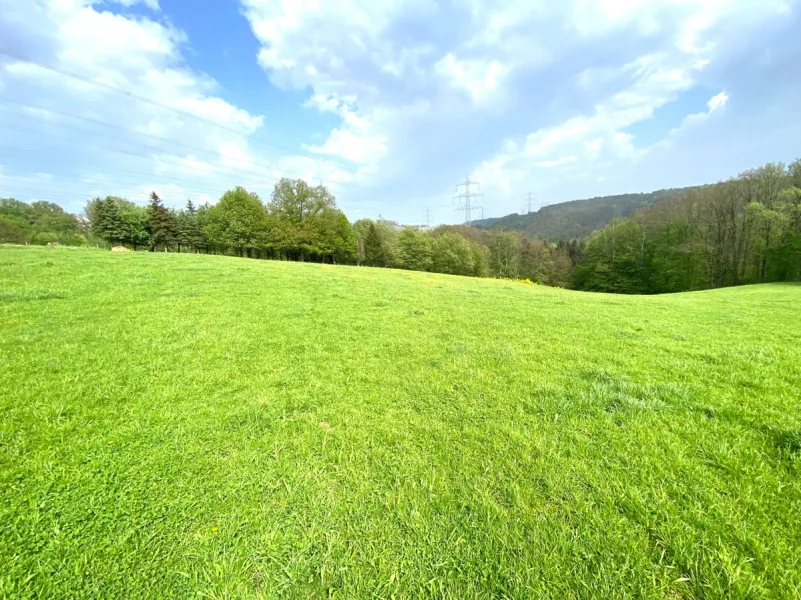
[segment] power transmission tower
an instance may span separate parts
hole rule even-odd
[[[426,208],[425,210],[426,220],[426,227],[430,227],[430,208]]]
[[[481,188],[479,182],[470,180],[468,175],[465,182],[456,185],[457,192],[461,186],[465,188],[464,192],[455,196],[454,199],[464,204],[456,209],[465,211],[465,220],[468,226],[472,224],[472,209],[479,208],[483,208],[479,202],[483,202],[483,194],[477,193],[472,193],[470,190],[471,186],[476,186],[476,190]]]
[[[532,201],[537,199],[536,198],[530,190],[527,195],[527,213],[525,214],[530,214],[532,211]],[[525,211],[525,206],[524,209]]]

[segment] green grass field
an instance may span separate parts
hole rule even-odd
[[[801,285],[765,285],[659,297],[629,297],[582,293],[502,281],[376,269],[273,262],[211,256],[137,253],[118,255],[91,249],[0,247],[0,598],[668,598],[800,598],[801,580]]]

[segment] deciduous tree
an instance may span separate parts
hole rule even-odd
[[[404,227],[397,237],[397,266],[404,269],[423,271],[427,271],[431,269],[433,260],[433,242],[432,237],[412,227]]]
[[[220,247],[234,249],[239,256],[253,255],[254,251],[266,248],[270,243],[270,227],[266,209],[257,194],[249,192],[244,187],[239,187],[225,192],[218,203],[208,209],[208,214],[205,220],[204,233],[212,243]]]

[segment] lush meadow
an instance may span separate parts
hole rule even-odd
[[[112,254],[94,249],[3,247],[0,255],[0,598],[799,598],[801,589],[801,285],[770,284],[664,296],[601,295],[502,281],[396,270],[238,259],[230,257],[167,253]]]

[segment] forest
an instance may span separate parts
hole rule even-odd
[[[683,193],[692,188],[678,188],[654,191],[650,193],[635,193],[596,197],[588,199],[567,201],[543,206],[538,210],[521,214],[515,213],[498,218],[490,218],[472,221],[472,226],[488,230],[499,228],[518,232],[527,237],[538,239],[558,240],[582,239],[602,229],[615,219],[630,217],[636,210],[653,205],[667,198]]]
[[[753,283],[801,280],[801,159],[787,165],[772,163],[745,172],[734,178],[712,185],[691,189],[646,208],[635,211],[630,219],[616,220],[590,238],[571,281],[575,289],[623,293],[662,293],[715,288]]]
[[[641,205],[626,218],[619,218],[586,236],[552,240],[535,239],[497,225],[490,230],[462,225],[444,225],[428,230],[400,225],[384,219],[363,219],[351,224],[325,186],[310,186],[302,180],[281,179],[266,203],[258,195],[240,187],[227,191],[216,204],[195,205],[190,199],[182,210],[168,210],[154,191],[146,208],[127,199],[111,196],[90,200],[80,218],[69,214],[55,204],[40,201],[27,204],[14,199],[0,199],[0,242],[44,244],[125,246],[133,250],[212,253],[252,258],[386,267],[469,276],[520,279],[546,285],[601,292],[640,294],[676,292],[765,282],[796,281],[801,277],[801,159],[790,164],[770,163],[716,184],[628,197],[628,206]],[[579,209],[596,217],[616,204],[601,197],[599,207]]]

